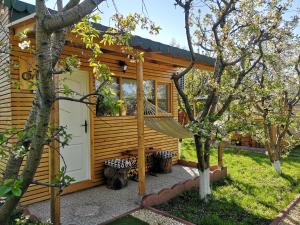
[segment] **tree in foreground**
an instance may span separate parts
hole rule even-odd
[[[184,1],[176,0],[176,4],[180,6],[185,12],[186,30],[187,41],[191,55],[191,63],[189,67],[172,77],[178,92],[181,98],[190,121],[190,129],[193,131],[197,154],[198,166],[200,177],[200,199],[206,199],[211,192],[209,179],[210,165],[210,149],[217,131],[221,126],[224,115],[232,102],[242,90],[244,80],[256,68],[263,58],[262,46],[274,39],[280,39],[284,25],[282,16],[290,6],[288,1],[262,1],[234,0],[196,1],[190,0]],[[196,60],[194,52],[193,44],[197,45],[206,55],[210,55],[216,57],[214,73],[207,73],[203,80],[205,83],[199,93],[199,97],[202,101],[202,106],[201,111],[198,115],[194,115],[189,98],[179,84],[179,79],[186,76],[190,72],[194,65]],[[201,11],[197,11],[198,5],[204,5],[209,12],[202,15]],[[191,29],[194,29],[194,35],[191,35]]]
[[[36,73],[37,81],[32,83],[36,91],[31,111],[25,125],[24,129],[19,130],[15,129],[8,129],[4,132],[0,134],[0,147],[1,157],[7,159],[3,180],[0,186],[0,196],[4,197],[4,201],[0,208],[0,224],[6,224],[21,198],[31,184],[40,184],[33,180],[40,162],[42,154],[46,146],[50,147],[50,151],[56,151],[51,146],[53,142],[57,142],[61,145],[67,145],[70,138],[64,127],[56,127],[50,123],[50,115],[53,104],[60,100],[67,100],[89,105],[96,105],[96,103],[91,101],[91,97],[103,95],[106,81],[109,81],[111,73],[107,66],[99,61],[99,57],[102,53],[100,45],[105,45],[118,44],[125,47],[128,54],[132,53],[134,60],[142,60],[142,53],[133,51],[128,44],[132,32],[139,24],[142,29],[147,29],[151,33],[157,33],[160,28],[154,25],[147,17],[134,13],[125,17],[119,14],[112,16],[115,23],[116,29],[109,29],[106,31],[100,31],[94,28],[92,22],[99,22],[99,17],[93,13],[96,7],[104,1],[102,0],[85,0],[81,2],[78,0],[70,0],[63,8],[62,1],[57,2],[58,13],[52,13],[46,8],[45,1],[37,0],[35,4],[36,8],[36,20],[35,45],[30,44],[30,40],[25,31],[20,35],[20,42],[19,47],[33,54],[36,60]],[[67,33],[71,31],[81,39],[87,49],[91,51],[91,56],[89,63],[93,70],[96,79],[103,81],[95,93],[90,93],[84,96],[78,96],[75,90],[71,90],[62,83],[59,87],[56,86],[55,81],[61,73],[70,72],[78,66],[79,62],[76,56],[70,56],[64,59],[60,59],[63,48],[65,44]],[[73,179],[65,175],[65,170],[62,170],[60,176],[57,177],[57,183],[52,183],[47,185],[61,187],[69,184]],[[24,161],[24,168],[20,168]]]

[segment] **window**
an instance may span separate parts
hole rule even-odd
[[[137,107],[136,105],[137,103],[136,99],[137,95],[137,85],[136,80],[132,79],[123,78],[122,81],[122,99],[124,103],[124,111],[122,112],[122,116],[123,115],[129,116],[136,115]]]
[[[170,112],[169,99],[169,86],[170,85],[166,84],[159,83],[157,86],[157,100],[158,108],[167,112]]]
[[[111,80],[106,83],[105,86],[106,88],[111,89],[111,90],[113,94],[114,98],[118,100],[119,98],[119,78],[115,77],[111,77]],[[96,89],[100,87],[99,86],[104,82],[101,80],[96,80],[95,83],[96,90],[98,90]]]
[[[111,77],[111,81],[108,81],[103,85],[103,81],[104,80],[96,80],[95,82],[95,86],[96,90],[102,85],[104,87],[101,87],[98,93],[96,101],[96,116],[119,116],[120,114],[119,101],[118,103],[119,97],[119,79],[115,77]]]
[[[154,81],[152,80],[144,80],[143,83],[143,88],[145,100],[153,104],[155,104],[155,98]]]
[[[124,78],[112,77],[112,80],[105,86],[111,89],[113,93],[115,93],[112,97],[113,99],[118,100],[121,98],[122,102],[123,102],[121,106],[120,113],[108,114],[110,113],[103,114],[102,116],[114,115],[118,116],[122,115],[123,116],[135,116],[137,113],[137,80],[129,78]],[[157,83],[157,87],[154,80],[144,80],[143,83],[144,97],[147,102],[151,103],[154,110],[158,108],[166,112],[170,112],[170,83]],[[101,81],[96,80],[96,89],[101,85]]]

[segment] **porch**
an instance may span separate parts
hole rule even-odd
[[[140,206],[140,202],[137,204],[138,197],[137,193],[138,183],[133,181],[129,181],[128,186],[120,190],[112,190],[105,187],[105,185],[100,186],[79,192],[66,195],[61,197],[61,223],[64,225],[74,224],[79,225],[89,224],[90,225],[96,225],[115,218]],[[146,178],[146,186],[147,194],[156,193],[166,188],[170,188],[176,184],[192,179],[199,175],[197,169],[185,166],[174,165],[172,173],[166,174],[157,174],[157,176],[152,176],[148,175]],[[50,218],[50,201],[44,201],[28,206],[30,212],[44,221]]]

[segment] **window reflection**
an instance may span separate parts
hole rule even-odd
[[[132,79],[123,78],[122,81],[122,94],[124,106],[124,110],[122,113],[122,115],[130,116],[132,115],[136,115],[137,108],[136,104],[137,104],[136,98],[137,92],[137,87],[136,80]]]
[[[170,108],[169,110],[169,85],[167,84],[158,84],[157,89],[157,98],[158,108],[166,112],[169,112]]]
[[[120,87],[119,82],[119,78],[115,77],[111,77],[110,80],[105,82],[103,79],[100,79],[95,81],[95,85],[96,91],[99,91],[97,96],[96,103],[96,116],[119,116],[120,114],[120,110],[118,101],[119,99],[119,93]],[[100,89],[98,88],[101,87]]]
[[[144,80],[143,82],[143,86],[144,96],[145,100],[153,104],[155,104],[155,100],[154,85],[154,81],[152,80]]]
[[[105,85],[107,89],[108,88],[114,93],[111,97],[115,100],[119,100],[121,95],[122,101],[120,113],[114,113],[114,115],[131,116],[137,115],[137,82],[135,79],[127,78],[112,77],[110,81]],[[162,110],[166,112],[170,112],[170,84],[166,83],[157,83],[157,93],[155,93],[155,80],[144,80],[143,85],[144,97],[146,101],[151,103],[155,106]],[[96,89],[104,82],[100,80],[96,80],[95,83]],[[155,100],[157,97],[157,106]],[[110,115],[107,112],[106,115]]]
[[[120,90],[119,85],[120,87],[119,83],[119,79],[116,77],[111,77],[111,80],[106,82],[105,87],[111,90],[112,93],[114,98],[117,100],[119,99],[119,88]],[[103,82],[102,78],[101,80],[96,80],[95,83],[96,91],[99,87]]]

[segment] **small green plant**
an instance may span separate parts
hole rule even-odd
[[[6,179],[0,187],[0,197],[4,197],[6,198],[12,196],[20,197],[22,193],[21,184],[22,186],[22,180],[20,179]]]

